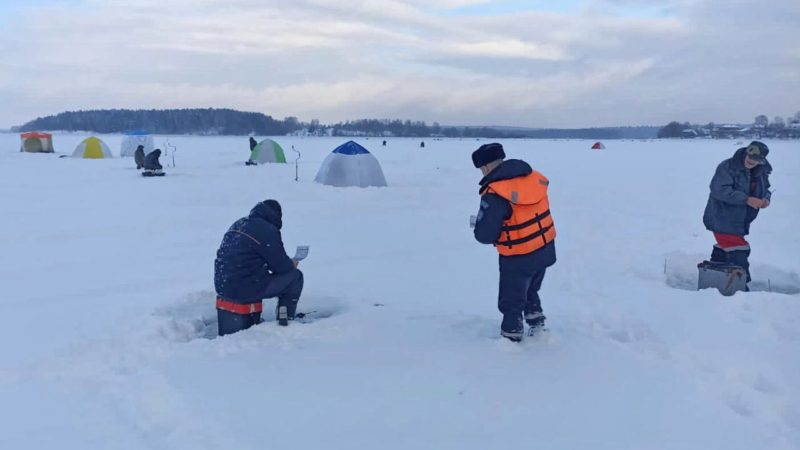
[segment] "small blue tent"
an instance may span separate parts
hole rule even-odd
[[[316,182],[327,185],[339,187],[355,186],[359,187],[380,186],[388,186],[380,165],[376,158],[364,147],[353,141],[348,141],[335,149],[324,160],[315,178]]]

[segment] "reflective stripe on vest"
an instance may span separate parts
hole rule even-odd
[[[503,223],[500,239],[494,244],[500,255],[508,256],[527,254],[536,251],[554,240],[556,232],[550,211],[547,190],[549,182],[541,173],[534,171],[528,176],[494,182],[487,185],[482,193],[493,193],[500,196],[509,201],[512,211],[511,216]]]
[[[228,301],[218,297],[216,300],[216,308],[225,311],[237,314],[244,314],[261,313],[263,309],[262,302],[246,304],[241,304]]]

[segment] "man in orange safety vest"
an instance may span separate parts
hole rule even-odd
[[[480,208],[475,222],[474,235],[479,242],[494,245],[499,254],[499,285],[498,308],[503,315],[500,335],[515,342],[521,341],[524,334],[523,319],[529,326],[529,335],[544,328],[545,318],[538,293],[544,279],[546,268],[557,262],[554,241],[556,233],[547,193],[550,181],[524,161],[512,159],[506,160],[503,146],[498,143],[484,144],[472,154],[473,164],[481,170],[483,177],[480,181]]]

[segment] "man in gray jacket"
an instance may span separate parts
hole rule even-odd
[[[769,207],[771,196],[769,178],[772,168],[766,158],[770,150],[763,142],[754,141],[748,146],[737,150],[732,158],[726,160],[719,164],[710,185],[710,192],[703,219],[705,227],[714,234],[716,241],[711,256],[711,262],[728,262],[741,267],[747,272],[747,282],[751,281],[748,258],[750,254],[750,245],[743,237],[749,234],[750,225],[757,216],[760,210]]]
[[[137,170],[144,168],[145,163],[145,159],[144,146],[139,144],[134,154],[134,158],[137,168]]]

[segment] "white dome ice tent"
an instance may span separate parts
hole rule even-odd
[[[120,155],[122,157],[133,157],[136,150],[139,145],[144,146],[144,153],[147,154],[154,150],[154,143],[152,135],[146,131],[142,130],[135,130],[127,133],[123,139],[121,144]]]
[[[379,162],[367,149],[353,141],[348,141],[335,149],[324,160],[315,178],[316,183],[338,187],[347,187],[351,186],[364,187],[376,186],[381,187],[388,186]]]

